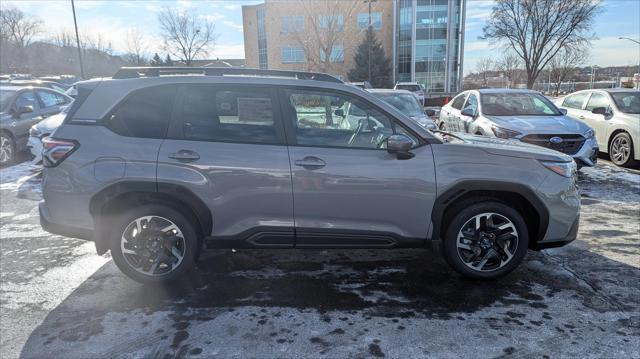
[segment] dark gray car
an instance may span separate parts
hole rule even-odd
[[[73,99],[59,92],[45,88],[29,87],[12,87],[0,87],[0,165],[5,165],[13,162],[16,153],[26,149],[27,142],[30,128],[36,123],[49,116],[59,113],[63,107],[69,104]]]
[[[170,281],[191,271],[200,251],[210,248],[418,248],[440,243],[447,262],[460,273],[475,278],[493,278],[511,272],[523,259],[528,250],[561,246],[576,238],[580,200],[576,185],[575,163],[567,155],[537,146],[480,137],[451,136],[429,132],[392,106],[366,92],[324,74],[244,69],[188,68],[138,68],[120,70],[111,80],[80,81],[76,98],[64,123],[43,141],[44,180],[40,217],[43,228],[50,232],[94,241],[99,254],[110,250],[117,266],[132,279],[144,282]],[[345,109],[356,107],[361,114],[355,124],[345,117]]]

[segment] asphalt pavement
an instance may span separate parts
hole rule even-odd
[[[465,358],[504,357],[548,358],[557,357],[640,358],[640,171],[617,168],[602,160],[596,168],[583,168],[579,180],[583,196],[579,239],[566,247],[528,253],[525,262],[513,273],[497,281],[471,281],[458,276],[433,250],[263,250],[216,251],[203,255],[192,277],[172,286],[145,286],[130,280],[119,272],[108,255],[96,256],[92,243],[48,234],[38,226],[37,204],[41,197],[39,171],[24,163],[0,171],[0,358],[140,358],[215,357],[260,358],[291,357],[364,358],[461,357]]]

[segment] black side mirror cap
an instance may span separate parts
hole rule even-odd
[[[559,108],[559,110],[563,115],[567,115],[568,111],[567,110],[563,108]]]
[[[606,115],[608,114],[607,108],[603,107],[595,107],[597,108],[593,108],[591,112],[595,114]]]
[[[22,106],[13,111],[13,115],[14,117],[18,117],[23,114],[28,113],[32,113],[33,111],[33,107],[31,106]]]
[[[435,115],[435,110],[431,109],[427,109],[426,111],[425,109],[425,114],[430,117],[436,116]]]
[[[396,155],[398,159],[404,160],[405,159],[411,159],[414,155],[410,151],[413,146],[413,142],[408,136],[401,134],[395,134],[390,136],[387,140],[387,150],[388,152]]]
[[[461,114],[464,116],[475,118],[476,116],[475,111],[469,108],[466,108],[461,111]]]

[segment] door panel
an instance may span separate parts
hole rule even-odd
[[[600,148],[607,148],[607,133],[608,121],[611,117],[611,115],[592,114],[593,109],[599,107],[611,108],[610,99],[605,94],[597,92],[593,92],[588,101],[582,114],[583,118],[582,121],[594,129],[597,142]]]

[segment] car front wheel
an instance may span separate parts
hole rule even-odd
[[[493,279],[507,274],[513,270],[521,263],[525,256],[528,248],[528,232],[526,224],[518,211],[502,203],[490,201],[473,204],[466,207],[453,216],[446,231],[443,247],[445,260],[457,271],[468,277],[479,279]]]
[[[198,250],[198,241],[194,224],[180,213],[166,206],[150,204],[142,206],[128,211],[114,218],[109,227],[113,229],[110,240],[111,250],[114,261],[121,271],[134,280],[144,283],[154,283],[171,281],[180,277],[185,274],[193,268]]]

